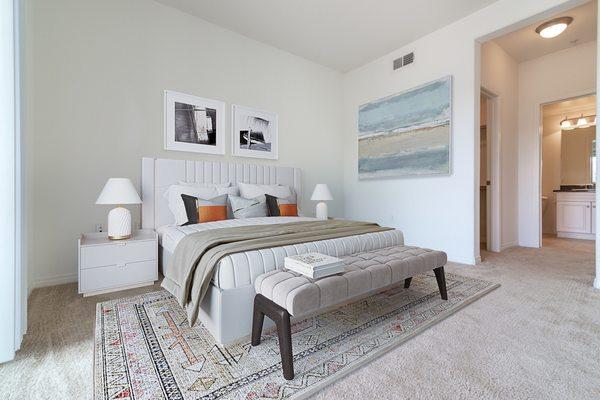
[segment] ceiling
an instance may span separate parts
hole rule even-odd
[[[567,11],[545,19],[522,29],[510,33],[494,40],[499,45],[514,59],[518,62],[530,60],[580,44],[591,41],[596,40],[597,10],[597,2],[593,1]],[[573,21],[561,35],[551,39],[545,39],[538,35],[535,30],[541,23],[561,16],[569,16],[573,17]]]
[[[588,96],[580,97],[568,100],[547,104],[543,106],[543,117],[559,115],[563,116],[568,115],[571,119],[581,113],[588,114],[591,112],[595,114],[594,110],[596,101],[596,95],[590,95]]]
[[[482,8],[497,0],[380,0],[376,1],[352,0],[195,0],[155,0],[248,37],[340,71],[345,72],[365,64]]]

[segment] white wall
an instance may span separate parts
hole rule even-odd
[[[163,151],[163,90],[168,89],[225,101],[227,105],[226,148],[230,155],[230,108],[233,103],[277,112],[279,117],[279,164],[303,168],[303,193],[301,204],[308,214],[314,214],[314,202],[308,200],[315,183],[328,183],[335,199],[330,205],[331,215],[343,215],[341,133],[341,74],[329,69],[223,29],[176,10],[149,0],[28,0],[25,82],[29,101],[26,125],[29,133],[27,165],[31,181],[28,206],[30,214],[29,261],[33,286],[47,285],[76,280],[76,241],[79,233],[92,231],[96,223],[105,224],[109,208],[93,205],[107,178],[118,176],[130,177],[139,188],[142,156],[216,160],[224,157]],[[139,207],[132,207],[135,221],[139,223]],[[241,162],[261,162],[254,159],[237,158]]]
[[[519,64],[519,115],[518,119],[519,139],[518,149],[519,187],[519,245],[533,247],[540,247],[540,215],[541,195],[539,182],[540,166],[540,144],[541,140],[540,127],[540,108],[541,104],[595,92],[596,82],[596,70],[597,42],[590,42]]]
[[[500,245],[502,249],[516,245],[518,240],[518,227],[517,223],[518,203],[517,182],[518,178],[517,161],[517,148],[518,138],[517,134],[518,96],[518,63],[492,40],[482,44],[481,53],[481,83],[484,88],[492,92],[498,97],[500,115],[499,117],[500,155],[500,230]]]
[[[16,166],[18,159],[16,151],[18,138],[18,125],[16,121],[16,84],[15,57],[16,53],[15,44],[14,4],[13,0],[0,0],[0,86],[2,90],[0,94],[0,139],[0,220],[2,224],[0,231],[0,285],[0,363],[13,359],[15,352],[21,341],[17,334],[20,324],[20,292],[19,267],[17,263],[16,251],[18,244],[16,239],[17,227],[17,209]]]
[[[446,250],[450,260],[474,264],[478,253],[479,206],[476,200],[479,195],[479,98],[480,72],[478,39],[484,40],[498,32],[525,26],[533,16],[543,13],[548,15],[583,2],[579,1],[539,0],[531,1],[501,0],[483,9],[347,74],[344,81],[344,148],[344,186],[346,215],[351,218],[372,220],[404,230],[408,243]],[[357,109],[360,104],[408,89],[447,75],[453,75],[453,112],[452,171],[450,176],[359,181],[357,175]],[[415,63],[396,72],[392,72],[392,60],[411,51],[415,51]]]

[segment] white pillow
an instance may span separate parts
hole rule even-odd
[[[180,181],[179,180],[178,185],[186,186],[199,187],[207,187],[222,188],[226,188],[231,186],[231,182],[221,183],[200,183],[194,182]]]
[[[240,192],[240,196],[247,199],[253,199],[259,196],[263,195],[268,194],[275,197],[281,198],[285,198],[289,197],[294,194],[293,189],[286,185],[266,185],[258,184],[238,183],[239,188]]]
[[[239,196],[239,188],[236,186],[232,186],[230,187],[219,187],[215,188],[218,194],[221,195],[225,194]]]
[[[181,194],[185,194],[206,200],[216,197],[219,195],[217,188],[211,187],[185,186],[186,185],[171,185],[165,193],[164,197],[168,199],[169,210],[173,213],[177,225],[182,225],[188,221],[184,203]]]

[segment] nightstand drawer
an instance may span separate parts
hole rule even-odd
[[[114,265],[132,263],[136,262],[157,260],[157,246],[155,241],[146,241],[144,242],[116,242],[106,245],[86,246],[81,248],[81,269],[86,269]]]
[[[142,262],[129,263],[124,265],[114,265],[81,270],[80,274],[80,292],[88,292],[109,289],[121,286],[131,285],[158,280],[157,265],[156,261],[146,261]]]

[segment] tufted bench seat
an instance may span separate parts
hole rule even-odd
[[[384,290],[403,281],[405,289],[409,287],[413,276],[434,270],[442,299],[447,299],[444,271],[443,267],[448,259],[444,252],[408,246],[399,245],[390,247],[353,254],[342,258],[347,266],[344,273],[317,279],[312,279],[294,272],[285,270],[277,270],[268,272],[256,278],[252,338],[252,346],[259,345],[265,315],[269,316],[277,325],[284,375],[286,379],[293,379],[293,370],[290,323],[290,315],[296,317],[325,310],[334,306]]]

